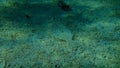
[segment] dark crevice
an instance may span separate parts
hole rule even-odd
[[[72,11],[72,7],[71,9],[70,5],[66,4],[63,0],[58,0],[58,1],[57,5],[64,11]]]

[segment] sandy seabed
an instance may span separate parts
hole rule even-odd
[[[0,0],[0,68],[120,68],[120,7],[118,6],[119,2],[119,1],[115,3],[111,0],[102,1],[98,0],[65,0],[65,4],[69,5],[72,10],[68,11],[63,10],[60,6],[57,5],[57,0],[42,0],[32,1],[32,0],[25,2],[27,1],[4,0]]]

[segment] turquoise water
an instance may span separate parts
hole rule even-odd
[[[76,0],[25,0],[27,1],[21,0],[0,0],[0,68],[120,68],[120,5],[119,7],[120,1],[118,0],[115,1],[109,0]]]

